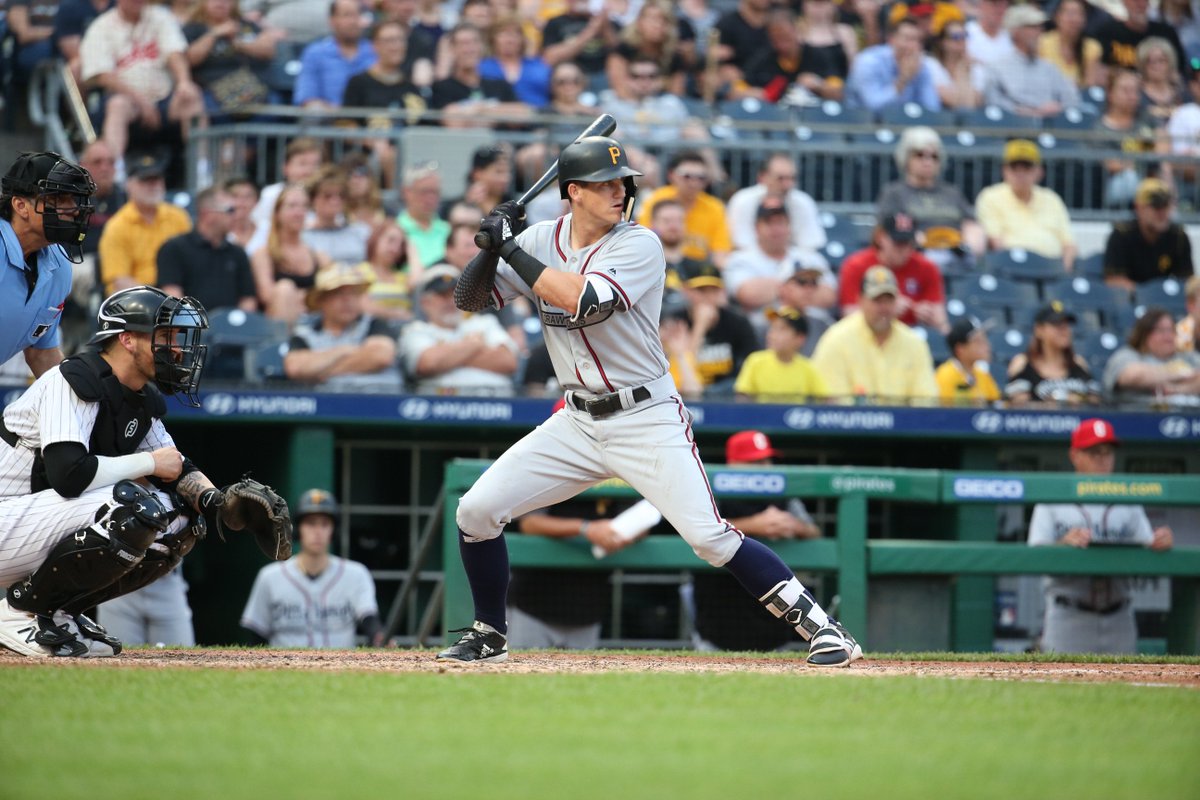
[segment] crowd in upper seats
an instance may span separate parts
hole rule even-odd
[[[1112,398],[1165,406],[1200,399],[1195,323],[1200,314],[1188,235],[1172,219],[1179,187],[1196,181],[1194,170],[1127,158],[1129,151],[1196,153],[1200,145],[1200,19],[1193,4],[1167,1],[1152,12],[1146,0],[1012,4],[1010,0],[916,3],[742,0],[736,3],[588,0],[549,2],[383,0],[370,9],[357,0],[201,1],[159,6],[140,0],[62,0],[57,7],[9,5],[20,70],[57,53],[92,96],[98,139],[81,156],[101,187],[88,248],[105,292],[143,281],[197,296],[208,308],[259,311],[288,330],[284,375],[317,388],[500,394],[556,391],[528,304],[468,318],[452,307],[453,280],[475,253],[472,237],[480,217],[542,172],[557,152],[541,141],[514,150],[502,142],[473,152],[461,197],[443,197],[439,166],[418,162],[399,172],[389,130],[437,110],[446,126],[544,127],[545,112],[574,118],[610,111],[642,172],[636,219],[660,235],[668,261],[661,334],[680,388],[691,396],[782,401],[863,396],[922,402],[1090,402]],[[1011,114],[1042,118],[1089,110],[1091,86],[1105,89],[1093,123],[1116,143],[1104,166],[1106,203],[1132,212],[1115,226],[1098,271],[1083,270],[1064,199],[1044,184],[1043,152],[1032,140],[1011,140],[1004,148],[1001,180],[970,198],[942,178],[948,155],[936,131],[920,125],[904,130],[894,152],[900,179],[882,188],[876,226],[864,235],[829,226],[788,154],[761,154],[755,185],[732,185],[721,153],[685,98],[710,97],[803,107],[829,100],[875,112],[914,102],[932,112],[996,106]],[[376,109],[345,120],[380,134],[334,164],[319,140],[290,141],[276,183],[261,187],[238,175],[223,177],[193,198],[192,217],[165,200],[171,157],[192,127],[243,116],[240,106],[284,101],[317,109]],[[1047,262],[1044,276],[1010,276],[987,260],[1006,252]],[[300,65],[286,98],[268,74],[288,46]],[[1179,281],[1166,309],[1132,312],[1163,280]],[[552,190],[529,207],[530,220],[553,218],[564,210]],[[1079,279],[1111,294],[1100,303]],[[390,189],[401,202],[386,209],[381,197]]]

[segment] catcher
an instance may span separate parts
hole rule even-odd
[[[0,645],[27,656],[101,657],[119,654],[121,643],[83,613],[85,609],[145,586],[169,572],[211,528],[249,531],[270,559],[289,556],[291,523],[285,502],[267,487],[247,479],[221,490],[175,447],[161,420],[166,411],[165,394],[195,406],[206,350],[201,341],[208,318],[194,298],[172,298],[154,287],[140,286],[116,292],[100,305],[94,346],[46,371],[16,402],[4,409],[0,427],[0,590]]]

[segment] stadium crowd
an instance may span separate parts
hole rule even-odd
[[[556,153],[543,142],[514,148],[501,139],[472,153],[461,197],[447,197],[436,163],[396,168],[395,126],[420,125],[529,130],[554,114],[577,118],[609,110],[632,142],[631,160],[642,172],[635,218],[659,235],[669,262],[660,331],[679,389],[691,398],[848,402],[870,398],[907,403],[1121,403],[1159,407],[1200,405],[1200,289],[1187,232],[1174,219],[1181,191],[1199,178],[1187,162],[1128,160],[1129,152],[1200,153],[1200,6],[1180,0],[1024,3],[996,0],[947,2],[570,0],[556,2],[389,0],[204,0],[157,5],[141,0],[9,0],[5,34],[15,45],[6,80],[23,80],[42,59],[62,58],[87,92],[98,137],[80,155],[100,187],[86,247],[97,293],[143,282],[198,298],[213,313],[215,349],[226,325],[261,322],[265,374],[328,390],[552,396],[557,390],[530,304],[469,318],[448,302],[456,276],[475,253],[472,235],[481,216],[539,176]],[[996,108],[1012,118],[1079,118],[1118,144],[1104,164],[1104,204],[1129,213],[1114,225],[1103,253],[1080,253],[1065,199],[1045,182],[1047,154],[1033,137],[1004,143],[1000,180],[969,198],[942,177],[950,158],[936,129],[910,124],[894,147],[898,179],[881,187],[874,227],[854,226],[818,208],[788,152],[756,154],[757,183],[738,186],[695,103],[700,98],[750,101],[795,109],[832,101],[876,116],[915,103],[931,114]],[[278,183],[259,187],[242,174],[205,175],[187,213],[166,200],[185,140],[197,128],[241,117],[241,106],[287,103],[313,109],[374,109],[378,115],[342,120],[380,134],[337,160],[319,139],[293,138],[282,155]],[[251,379],[240,357],[214,360],[212,378]],[[549,191],[529,209],[531,220],[553,218],[563,211]],[[277,65],[290,53],[299,69],[286,91],[279,88]]]

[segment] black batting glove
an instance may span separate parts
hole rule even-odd
[[[488,246],[484,249],[490,253],[499,254],[504,245],[514,238],[513,220],[504,215],[494,213],[481,220],[479,230],[488,236]]]
[[[505,201],[496,206],[490,213],[491,216],[498,215],[502,215],[507,217],[512,221],[514,233],[518,233],[524,229],[524,224],[526,219],[526,215],[524,206],[514,201]]]

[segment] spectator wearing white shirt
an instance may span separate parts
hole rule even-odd
[[[726,216],[734,249],[747,249],[757,246],[756,217],[759,208],[768,197],[782,201],[791,225],[791,244],[805,254],[806,264],[821,259],[819,251],[828,241],[820,221],[815,201],[807,194],[797,189],[797,169],[792,157],[783,153],[773,153],[760,165],[757,184],[737,191],[727,202]]]
[[[975,61],[990,66],[1013,54],[1013,45],[1009,32],[1004,25],[1004,17],[1009,7],[1009,0],[981,0],[977,18],[966,23],[968,55]]]
[[[763,309],[777,302],[782,284],[794,275],[800,265],[821,269],[821,276],[813,304],[823,308],[831,307],[836,301],[837,284],[824,258],[818,253],[806,254],[790,243],[791,225],[786,208],[780,200],[768,198],[756,211],[756,243],[754,247],[736,251],[730,258],[725,269],[726,290],[745,313],[755,315],[752,321],[759,322]]]
[[[1043,12],[1031,6],[1019,5],[1011,8],[1005,13],[1004,24],[1010,35],[1013,46],[1012,53],[993,62],[990,76],[985,93],[985,102],[1022,116],[1040,118],[1057,115],[1066,109],[1078,107],[1081,99],[1077,87],[1051,62],[1038,56],[1038,41],[1047,18]]]

